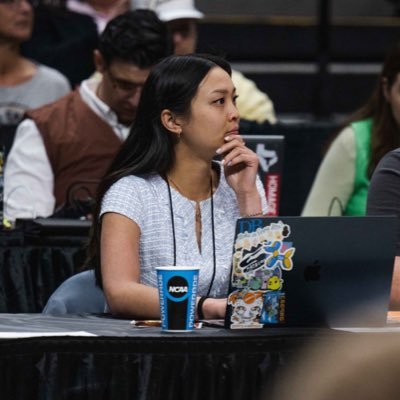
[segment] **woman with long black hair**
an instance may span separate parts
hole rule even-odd
[[[267,207],[264,189],[257,175],[258,161],[256,154],[246,147],[239,133],[239,117],[235,103],[236,93],[230,76],[231,70],[228,63],[217,57],[201,55],[167,57],[153,69],[143,88],[136,119],[131,132],[99,188],[97,209],[95,213],[87,264],[95,269],[98,283],[102,286],[111,312],[115,314],[136,317],[159,318],[159,308],[155,267],[166,265],[192,265],[200,267],[199,294],[208,298],[201,302],[204,318],[222,318],[225,314],[235,223],[240,216],[263,215]],[[215,155],[221,155],[222,161],[214,162]]]

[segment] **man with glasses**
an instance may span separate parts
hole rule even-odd
[[[58,101],[27,113],[28,118],[19,125],[15,141],[9,156],[5,170],[5,216],[12,221],[18,218],[48,217],[64,206],[71,204],[72,199],[86,200],[94,197],[98,181],[101,179],[122,143],[126,139],[131,125],[134,121],[142,87],[153,65],[170,53],[170,47],[165,26],[152,11],[145,10],[124,13],[110,21],[100,37],[98,49],[94,51],[94,62],[101,78],[96,77],[83,81],[78,89]]]

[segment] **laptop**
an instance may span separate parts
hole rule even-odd
[[[386,324],[395,252],[395,232],[396,216],[364,216],[362,217],[284,217],[242,218],[237,221],[235,238],[233,247],[232,268],[225,327],[233,329],[292,326],[351,327],[383,326]]]
[[[266,196],[269,201],[268,215],[275,216],[279,215],[280,198],[282,183],[282,179],[284,152],[284,135],[244,135],[242,137],[248,147],[257,154],[259,161],[259,176],[265,187]]]

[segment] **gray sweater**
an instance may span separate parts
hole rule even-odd
[[[37,71],[33,78],[18,85],[8,87],[0,86],[0,125],[15,125],[19,123],[23,116],[25,111],[29,109],[33,109],[56,100],[66,94],[70,91],[70,86],[67,80],[61,73],[56,70],[37,63]]]

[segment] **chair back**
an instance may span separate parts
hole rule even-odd
[[[94,270],[86,270],[70,277],[61,284],[52,294],[42,312],[44,314],[50,314],[54,315],[65,314],[96,313],[103,313],[106,305],[105,298],[103,292],[96,284],[95,279]]]

